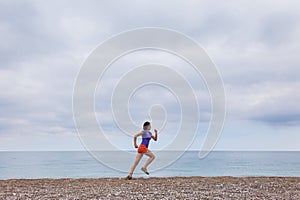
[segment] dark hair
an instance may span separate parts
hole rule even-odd
[[[150,126],[150,122],[146,121],[147,122],[144,122],[143,127],[144,131],[146,129],[149,124]]]

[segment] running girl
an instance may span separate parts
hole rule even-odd
[[[157,132],[158,132],[155,128],[154,130],[155,134],[154,137],[150,131],[151,130],[151,126],[150,122],[146,121],[143,126],[143,131],[142,131],[134,136],[134,147],[137,148],[138,148],[138,153],[136,157],[136,159],[132,166],[129,175],[125,178],[130,179],[132,179],[133,172],[144,154],[148,156],[149,157],[145,164],[141,169],[142,171],[148,175],[149,175],[149,172],[147,170],[148,165],[155,159],[155,155],[148,149],[149,142],[151,139],[151,138],[157,141]],[[142,136],[142,141],[140,145],[138,146],[136,142],[138,136]]]

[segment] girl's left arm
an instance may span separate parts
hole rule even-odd
[[[156,142],[158,138],[157,135],[158,131],[155,129],[154,128],[155,135],[153,136],[154,135],[151,136]]]

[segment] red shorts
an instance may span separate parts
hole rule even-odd
[[[138,148],[138,153],[146,153],[148,150],[148,148],[143,144],[141,144]]]

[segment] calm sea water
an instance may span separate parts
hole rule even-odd
[[[198,152],[192,151],[188,151],[174,163],[165,168],[153,172],[150,176],[155,177],[180,176],[289,176],[300,177],[300,152],[219,152],[211,152],[205,159],[197,159]],[[80,151],[55,151],[49,152],[41,151],[39,152],[0,152],[0,179],[25,178],[87,178],[110,177],[125,177],[127,173],[114,170],[102,164],[93,158],[88,152]],[[120,165],[126,163],[129,168],[134,160],[126,160],[116,157],[116,154],[112,154],[112,158],[115,156],[114,162],[119,162]],[[136,177],[146,177],[146,175],[137,173]],[[140,164],[137,169],[139,172]],[[141,161],[146,162],[145,159]],[[151,172],[151,165],[149,169]]]

